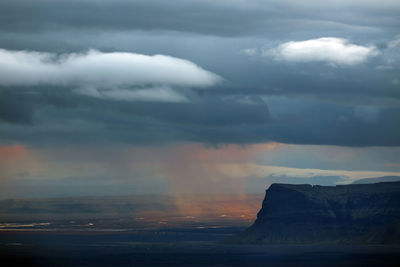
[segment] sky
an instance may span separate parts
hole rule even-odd
[[[361,178],[400,175],[400,2],[393,0],[374,1],[370,0],[325,1],[303,0],[219,0],[128,1],[82,0],[1,0],[0,9],[0,198],[91,195],[211,193],[262,193],[272,182],[305,183],[329,185],[350,183]]]

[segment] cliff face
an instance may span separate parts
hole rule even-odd
[[[299,243],[303,244],[312,243],[336,243],[389,244],[400,243],[400,182],[391,182],[389,183],[342,185],[338,186],[322,186],[275,184],[271,185],[267,191],[260,211],[254,224],[234,240],[242,243],[272,243],[280,244]]]

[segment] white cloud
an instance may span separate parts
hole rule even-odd
[[[257,49],[253,48],[245,48],[247,49],[242,49],[241,52],[248,56],[253,56],[257,54]]]
[[[209,87],[221,80],[219,76],[200,67],[190,61],[163,55],[155,55],[151,56],[133,53],[121,52],[104,53],[96,50],[91,50],[86,53],[77,53],[60,55],[29,51],[13,51],[0,49],[0,85],[12,86],[25,85],[30,86],[44,84],[60,86],[72,86],[76,92],[96,97],[142,101],[155,101],[180,102],[185,101],[185,97],[171,88],[178,87]]]
[[[388,43],[388,47],[390,48],[394,48],[398,46],[400,46],[400,36],[397,36],[397,38],[389,42]]]
[[[344,65],[352,65],[359,64],[365,61],[370,57],[375,56],[379,53],[374,46],[363,46],[352,44],[347,39],[328,37],[330,38],[322,38],[296,42],[294,41],[287,42],[280,45],[275,49],[264,51],[264,55],[268,56],[272,56],[278,60],[281,60],[293,62],[326,62],[331,64]]]
[[[77,93],[98,98],[107,99],[119,100],[126,101],[132,101],[155,102],[168,102],[172,103],[183,102],[190,102],[184,95],[177,92],[168,87],[158,87],[141,89],[131,90],[118,88],[117,90],[100,90],[95,87],[83,87],[76,90]]]

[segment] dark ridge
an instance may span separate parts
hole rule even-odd
[[[400,182],[385,182],[373,184],[359,184],[328,186],[295,185],[289,184],[273,184],[268,188],[260,211],[254,224],[240,235],[232,239],[233,242],[244,243],[285,244],[345,243],[350,244],[400,244]]]

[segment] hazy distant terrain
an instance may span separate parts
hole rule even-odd
[[[228,226],[246,226],[251,224],[254,220],[257,212],[261,206],[263,195],[200,195],[164,196],[148,195],[142,196],[98,197],[39,199],[9,200],[0,201],[0,229],[77,229],[81,230],[102,229],[113,229],[162,228],[181,227]]]
[[[366,184],[382,182],[399,182],[400,180],[400,176],[386,176],[382,177],[372,178],[367,178],[354,181],[353,184]]]

